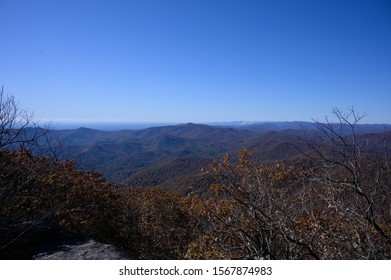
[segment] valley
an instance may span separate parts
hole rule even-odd
[[[243,125],[215,125],[195,124],[191,123],[147,128],[136,130],[104,131],[85,128],[52,131],[58,138],[61,144],[61,155],[63,159],[75,161],[78,166],[86,170],[90,169],[100,172],[109,181],[120,186],[134,186],[151,187],[160,186],[167,190],[173,190],[185,193],[196,190],[203,192],[206,187],[201,178],[201,170],[206,171],[214,160],[219,160],[227,154],[235,156],[244,148],[248,149],[256,162],[269,163],[277,161],[291,160],[303,156],[297,147],[303,144],[303,139],[304,132],[312,134],[317,128],[317,123],[299,122],[274,122]],[[369,137],[377,143],[382,141],[383,133],[387,129],[391,132],[391,125],[360,125],[355,129],[358,135]]]

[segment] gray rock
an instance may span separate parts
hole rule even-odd
[[[80,244],[63,244],[57,248],[58,251],[41,252],[33,256],[33,259],[42,260],[112,260],[129,259],[125,254],[113,246],[108,244],[104,244],[91,239],[90,239]]]
[[[73,233],[66,230],[56,223],[45,220],[39,221],[28,221],[13,225],[8,227],[6,232],[9,236],[7,242],[10,243],[6,250],[0,250],[0,259],[28,259],[51,260],[108,260],[131,259],[128,255],[112,245],[99,242]],[[17,236],[17,238],[12,239],[13,236]],[[0,231],[1,236],[5,235]]]

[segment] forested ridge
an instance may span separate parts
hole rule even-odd
[[[60,138],[53,138],[50,129],[35,128],[29,115],[15,105],[12,99],[1,107],[0,194],[0,256],[4,259],[27,259],[33,257],[29,249],[35,241],[30,233],[44,221],[53,223],[70,232],[116,246],[136,259],[389,259],[391,255],[391,212],[390,133],[358,133],[363,116],[351,110],[346,113],[334,109],[337,122],[315,122],[312,129],[305,128],[289,133],[285,131],[263,132],[248,129],[220,128],[192,124],[127,132],[116,132],[116,136],[107,133],[86,129],[64,132]],[[79,150],[81,158],[99,154],[95,164],[106,164],[112,173],[114,162],[120,166],[129,160],[122,150],[132,151],[132,159],[124,169],[137,170],[134,174],[118,173],[120,181],[114,182],[96,171],[83,168],[81,162],[61,159],[61,150],[51,141],[68,137],[67,152]],[[99,136],[106,138],[91,144],[90,140]],[[115,161],[119,157],[125,157],[119,162]],[[137,153],[142,160],[137,162]]]
[[[281,160],[294,160],[302,156],[302,152],[294,146],[304,146],[300,139],[305,131],[312,133],[317,129],[316,123],[294,122],[283,122],[279,123],[263,123],[232,127],[197,124],[183,124],[137,130],[109,131],[101,131],[84,128],[69,130],[55,130],[50,132],[57,137],[61,143],[61,153],[62,159],[74,160],[79,168],[92,169],[101,173],[110,182],[127,186],[160,187],[167,190],[177,189],[185,194],[191,189],[205,188],[200,180],[200,171],[209,168],[212,161],[222,159],[226,154],[237,155],[243,147],[252,151],[253,159],[260,163],[270,163]],[[390,128],[385,125],[366,125],[356,124],[355,131],[358,138],[370,139],[373,151],[381,152],[382,148],[384,130]],[[345,127],[343,132],[347,134],[351,133]],[[305,149],[311,148],[306,145]]]

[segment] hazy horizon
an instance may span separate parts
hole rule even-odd
[[[70,130],[82,128],[86,128],[91,129],[105,131],[134,130],[156,127],[169,126],[182,125],[191,123],[196,124],[215,126],[240,127],[244,127],[248,125],[265,124],[300,123],[314,123],[314,121],[302,121],[299,120],[295,121],[245,121],[211,122],[85,122],[81,121],[79,122],[75,121],[67,122],[49,122],[52,129],[59,130]],[[391,123],[369,123],[363,122],[359,125],[391,126]],[[43,122],[44,124],[47,122]]]

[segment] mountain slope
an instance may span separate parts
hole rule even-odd
[[[78,166],[88,169],[93,169],[103,174],[108,180],[118,184],[152,186],[160,185],[167,187],[171,184],[183,182],[184,187],[192,188],[196,186],[199,170],[208,168],[212,160],[220,159],[227,153],[235,155],[243,148],[247,148],[253,151],[255,160],[266,162],[290,159],[301,156],[300,152],[291,145],[303,143],[297,138],[303,135],[303,128],[310,134],[315,130],[317,124],[300,122],[284,122],[280,123],[263,123],[237,127],[213,126],[190,123],[186,124],[157,127],[138,130],[106,131],[101,131],[85,128],[57,131],[68,159],[76,160]],[[360,133],[367,131],[380,131],[385,128],[380,125],[363,125],[357,127]],[[379,141],[379,134],[361,134],[360,137],[370,139],[370,142]]]

